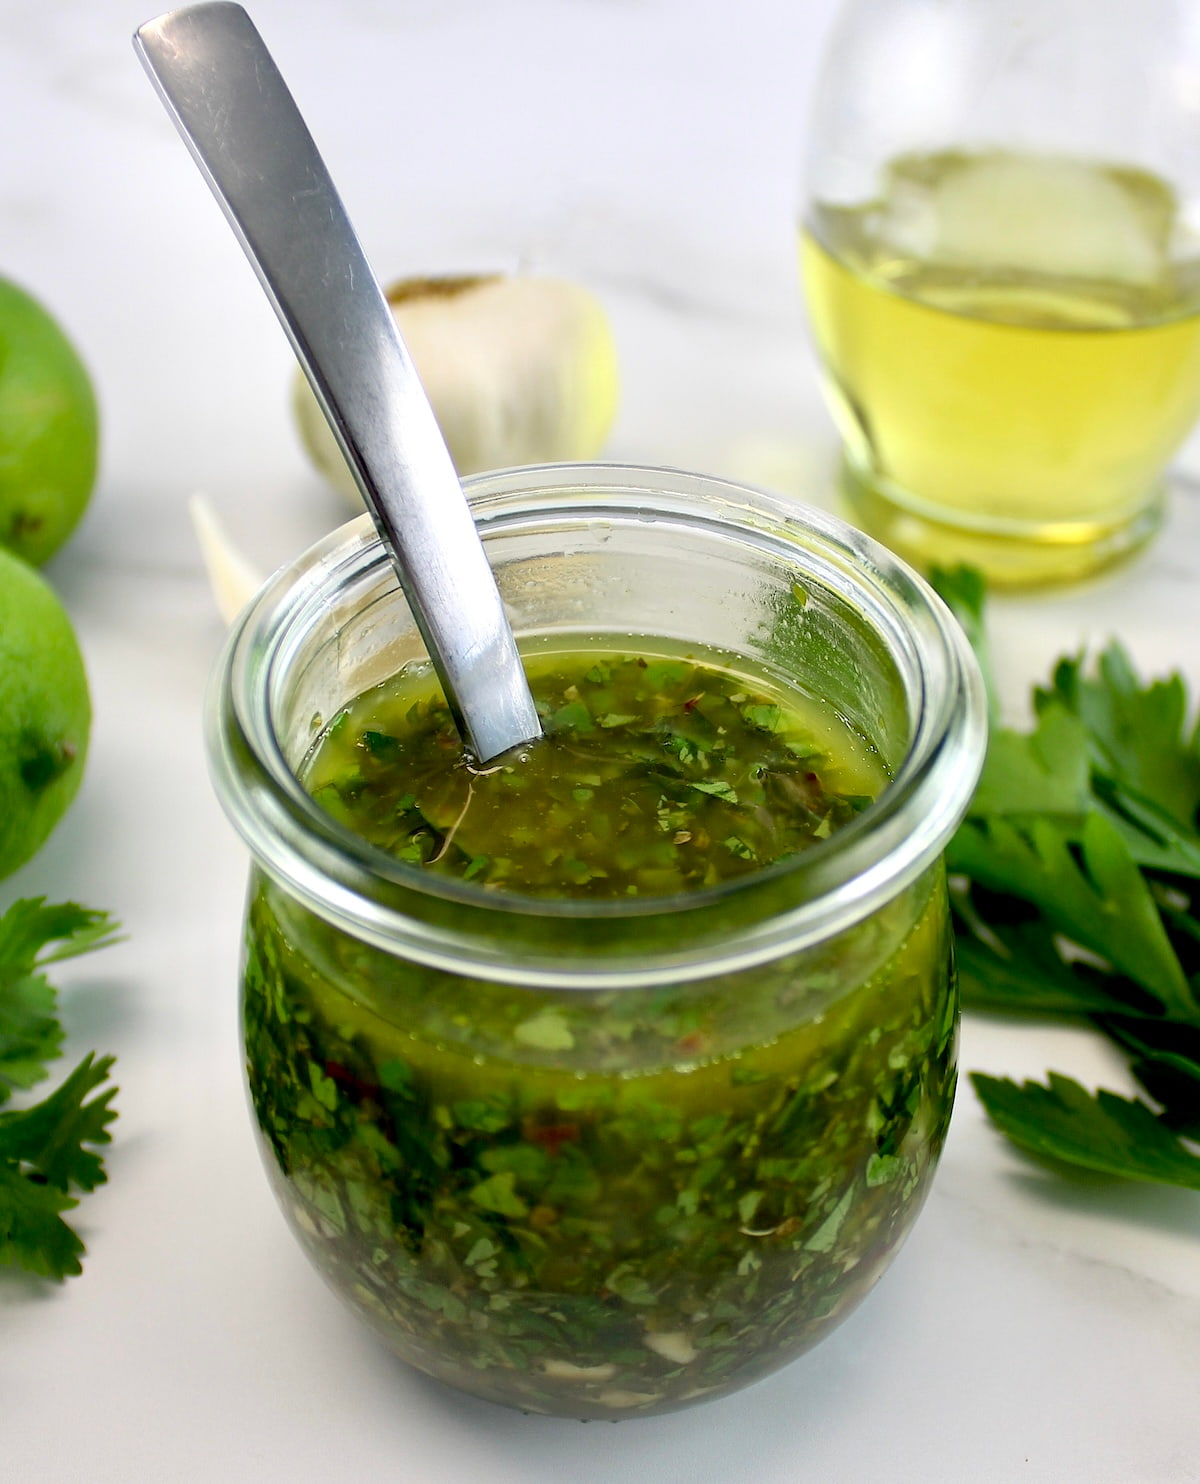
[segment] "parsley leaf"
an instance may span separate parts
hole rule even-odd
[[[947,853],[964,1002],[968,1007],[1084,1019],[1130,1056],[1130,1070],[1154,1104],[1101,1090],[1093,1094],[1059,1073],[1022,1085],[976,1073],[971,1078],[990,1119],[1015,1144],[1036,1156],[1128,1179],[1163,1182],[1200,1190],[1200,1151],[1184,1141],[1200,1137],[1200,889],[1191,885],[1200,879],[1200,726],[1189,720],[1189,697],[1179,674],[1143,684],[1122,646],[1112,642],[1090,667],[1080,655],[1060,659],[1048,686],[1033,690],[1034,728],[1026,734],[993,725],[983,776],[970,808]],[[985,646],[982,581],[975,585],[951,573],[952,594],[946,594],[976,648]]]
[[[1079,827],[1089,807],[1090,768],[1086,734],[1081,721],[1059,706],[1043,712],[1034,731],[1026,735],[1005,728],[992,728],[984,768],[971,808],[972,815],[1027,817],[1052,814],[1065,825]]]
[[[1036,817],[1026,830],[1018,830],[998,815],[981,822],[971,818],[959,829],[948,854],[949,867],[994,890],[1010,892],[1033,903],[1055,929],[1102,958],[1153,994],[1168,1012],[1190,1017],[1200,1010],[1168,936],[1152,894],[1123,839],[1107,819],[1095,812],[1088,815],[1080,835],[1080,850],[1077,855],[1068,836],[1050,818]]]
[[[1010,924],[987,922],[973,909],[975,931],[960,930],[955,950],[963,1003],[966,1008],[1027,1014],[1076,1017],[1131,1008],[1120,982],[1083,964],[1065,962],[1060,951],[1058,935],[1042,919]],[[963,914],[966,904],[956,900],[956,912]]]
[[[934,567],[931,576],[933,586],[959,622],[975,653],[984,679],[988,703],[988,720],[994,725],[999,720],[999,702],[993,678],[986,629],[986,584],[982,573],[968,565],[960,565],[953,568]]]
[[[985,765],[971,809],[972,816],[1003,815],[1016,823],[1050,815],[1071,840],[1077,840],[1089,811],[1104,814],[1122,836],[1137,864],[1200,878],[1200,835],[1179,812],[1188,787],[1183,780],[1190,767],[1185,739],[1177,738],[1173,752],[1159,732],[1147,731],[1154,760],[1140,759],[1125,772],[1113,773],[1114,744],[1100,743],[1072,699],[1082,682],[1075,681],[1063,695],[1053,691],[1035,692],[1036,725],[1029,734],[993,725]],[[1167,781],[1144,792],[1145,774],[1155,775],[1160,766]],[[1122,737],[1121,750],[1128,750],[1128,740]],[[1066,660],[1055,671],[1061,676]]]
[[[73,1191],[90,1191],[107,1178],[98,1148],[111,1141],[108,1126],[116,1115],[111,1105],[116,1088],[97,1091],[108,1081],[113,1059],[88,1054],[54,1092],[29,1107],[0,1109],[0,1265],[15,1265],[42,1276],[59,1280],[80,1273],[83,1243],[62,1216],[79,1203]],[[42,899],[17,900],[0,918],[0,1105],[46,1076],[48,1063],[59,1054],[64,1034],[56,1014],[56,993],[41,971],[47,965],[107,945],[116,939],[116,925],[109,915],[68,903],[49,905]]]
[[[1015,1144],[1032,1154],[1126,1179],[1166,1183],[1200,1191],[1200,1154],[1191,1152],[1142,1101],[1123,1098],[1105,1090],[1092,1095],[1072,1079],[1050,1071],[1047,1085],[1027,1081],[1022,1085],[973,1072],[970,1078],[991,1119]]]
[[[1106,1017],[1102,1024],[1105,1032],[1134,1057],[1130,1069],[1153,1099],[1162,1106],[1161,1121],[1176,1131],[1194,1139],[1200,1137],[1200,1026],[1182,1025],[1165,1020],[1139,1019],[1119,1015]]]
[[[1040,708],[1057,701],[1076,715],[1083,724],[1098,768],[1137,794],[1160,806],[1177,822],[1192,829],[1200,799],[1200,757],[1195,730],[1187,728],[1187,694],[1180,674],[1142,686],[1124,649],[1114,642],[1100,655],[1095,676],[1086,674],[1079,658],[1065,658],[1056,665],[1051,691],[1035,691],[1035,704]]]

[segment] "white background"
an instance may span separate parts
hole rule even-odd
[[[0,892],[73,897],[119,914],[128,941],[62,972],[69,1054],[115,1051],[121,1088],[108,1183],[79,1212],[89,1250],[84,1277],[59,1288],[0,1273],[0,1474],[22,1484],[179,1484],[206,1481],[654,1484],[1069,1481],[1140,1484],[1200,1479],[1200,1198],[1191,1193],[1052,1179],[1008,1152],[964,1085],[938,1182],[917,1230],[876,1294],[819,1350],[745,1393],[684,1414],[611,1426],[528,1418],[456,1396],[383,1354],[310,1273],[272,1204],[253,1149],[237,1059],[235,982],[245,860],[208,787],[200,735],[204,690],[222,636],[187,522],[186,497],[202,489],[264,570],[291,557],[346,513],[306,465],[289,418],[290,352],[253,277],[135,59],[128,37],[149,14],[114,0],[0,1],[0,272],[32,288],[70,329],[96,378],[104,419],[103,474],[88,519],[48,571],[79,626],[96,708],[89,772],[77,803],[43,852]],[[827,505],[835,440],[819,399],[795,274],[793,217],[807,99],[832,0],[263,0],[250,9],[293,89],[381,275],[524,265],[578,277],[605,302],[619,343],[625,398],[607,454],[742,477]],[[1069,594],[995,604],[996,661],[1011,714],[1056,653],[1121,632],[1145,669],[1180,667],[1200,686],[1194,639],[1200,608],[1200,497],[1181,480],[1164,538],[1132,566]],[[1081,1034],[969,1017],[963,1032],[963,1067],[1032,1076],[1050,1066],[1122,1087],[1121,1068]]]

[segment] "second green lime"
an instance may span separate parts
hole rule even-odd
[[[82,778],[90,730],[91,712],[87,680],[77,639],[63,605],[42,576],[25,562],[0,549],[0,878],[8,875],[38,850],[72,801]]]
[[[35,564],[42,564],[65,542],[85,510],[95,482],[98,459],[98,414],[90,377],[71,341],[48,311],[21,287],[0,278],[0,544]]]

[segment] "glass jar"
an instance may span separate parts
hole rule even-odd
[[[941,850],[968,803],[981,763],[986,730],[978,670],[957,626],[927,586],[880,548],[828,517],[746,488],[673,471],[581,465],[509,471],[468,482],[474,513],[520,642],[604,635],[634,651],[663,640],[708,646],[825,701],[880,753],[892,781],[859,818],[805,853],[715,888],[664,898],[538,900],[426,874],[373,848],[314,805],[296,775],[321,727],[352,699],[424,655],[409,612],[366,516],[336,532],[266,586],[231,636],[210,706],[210,753],[220,800],[252,852],[243,989],[246,1070],[267,1172],[293,1233],[332,1288],[406,1361],[469,1392],[523,1409],[586,1418],[652,1413],[719,1395],[764,1375],[821,1339],[875,1283],[921,1207],[947,1128],[955,1080],[957,1001]]]
[[[1200,413],[1200,12],[1174,0],[844,0],[822,68],[807,139],[800,245],[805,294],[829,404],[843,439],[842,491],[854,521],[918,564],[971,562],[996,585],[1046,584],[1078,579],[1132,553],[1157,530],[1164,512],[1165,470]]]

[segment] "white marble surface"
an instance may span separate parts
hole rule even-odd
[[[50,843],[1,893],[72,895],[120,914],[129,940],[63,974],[70,1054],[94,1047],[119,1055],[120,1110],[107,1185],[81,1207],[89,1252],[85,1277],[53,1291],[11,1276],[0,1281],[0,1474],[22,1484],[197,1484],[234,1479],[311,1484],[372,1478],[413,1484],[850,1483],[885,1478],[904,1484],[1151,1484],[1200,1479],[1200,1198],[1189,1193],[1053,1181],[1007,1152],[964,1087],[935,1191],[914,1236],[877,1292],[820,1350],[743,1394],[693,1412],[613,1427],[529,1419],[445,1392],[382,1354],[311,1275],[284,1229],[256,1163],[238,1072],[234,981],[245,859],[208,789],[199,728],[205,685],[221,636],[187,524],[185,497],[202,488],[260,564],[280,563],[341,517],[343,508],[306,467],[287,414],[290,353],[233,240],[144,79],[127,39],[147,13],[118,0],[0,0],[0,271],[38,291],[72,330],[94,371],[105,414],[104,473],[86,524],[49,570],[78,624],[95,692],[94,746],[82,795]],[[833,0],[339,0],[264,0],[250,7],[300,101],[382,275],[523,262],[579,277],[608,305],[620,346],[625,402],[608,454],[749,478],[828,504],[833,437],[817,394],[794,273],[791,215],[805,101]],[[1181,667],[1199,688],[1200,493],[1180,489],[1163,540],[1135,565],[1073,593],[996,605],[997,666],[1011,711],[1057,652],[1120,632],[1145,668]],[[963,1026],[964,1067],[1036,1075],[1049,1065],[1121,1086],[1121,1069],[1082,1035],[972,1018]]]

